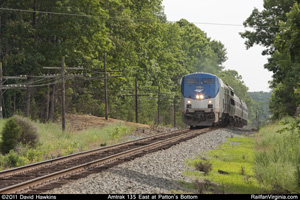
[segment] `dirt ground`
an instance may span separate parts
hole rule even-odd
[[[116,119],[109,118],[108,120],[105,120],[105,117],[98,117],[90,115],[74,114],[66,114],[66,124],[67,130],[73,132],[77,132],[91,128],[102,127],[103,127],[107,124],[114,123],[118,123],[118,122],[133,126],[140,128],[144,128],[146,129],[150,128],[150,125],[140,124],[138,123],[128,122]]]
[[[66,128],[68,132],[78,132],[91,128],[99,128],[103,127],[108,124],[113,123],[124,123],[128,126],[132,126],[136,127],[135,131],[134,131],[130,134],[120,138],[120,142],[124,142],[138,139],[154,135],[161,133],[165,133],[177,130],[179,129],[175,128],[162,126],[151,126],[146,124],[142,124],[124,121],[110,118],[106,121],[104,117],[97,117],[92,115],[74,114],[66,114]],[[57,119],[56,123],[61,123],[61,119]]]
[[[129,126],[133,126],[136,127],[136,131],[131,134],[131,136],[135,138],[136,137],[138,138],[153,135],[160,133],[164,133],[172,131],[177,130],[177,128],[168,127],[160,126],[151,126],[149,125],[130,122],[110,118],[106,121],[104,117],[98,117],[90,115],[74,114],[67,114],[66,117],[66,123],[67,131],[74,132],[78,132],[91,128],[103,127],[107,124],[112,123],[124,123]]]

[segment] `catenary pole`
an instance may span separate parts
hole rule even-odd
[[[65,58],[63,55],[61,63],[61,68],[62,84],[62,131],[65,131],[65,76],[64,78],[65,74]]]

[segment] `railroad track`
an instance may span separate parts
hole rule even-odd
[[[72,180],[78,179],[124,162],[157,150],[168,148],[173,145],[192,138],[212,130],[210,127],[205,129],[195,130],[186,129],[163,134],[161,134],[123,143],[93,150],[79,153],[29,165],[13,169],[2,171],[0,173],[0,193],[4,194],[15,193],[41,193],[59,186]]]

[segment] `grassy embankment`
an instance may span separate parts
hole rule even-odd
[[[187,171],[184,174],[195,178],[197,180],[192,184],[187,184],[187,187],[193,187],[200,193],[291,193],[300,193],[300,143],[299,130],[289,127],[295,127],[295,120],[286,117],[283,121],[290,121],[284,125],[279,122],[261,128],[259,132],[254,135],[242,137],[227,138],[227,142],[216,149],[209,152],[203,157],[187,160],[187,164],[195,169]],[[282,128],[288,128],[285,130]]]
[[[111,123],[101,128],[91,128],[83,131],[77,132],[62,132],[60,125],[52,123],[35,123],[37,127],[38,131],[39,139],[39,145],[35,148],[31,148],[22,146],[18,146],[16,150],[5,155],[0,154],[0,170],[7,168],[21,166],[27,164],[49,159],[74,153],[91,149],[98,148],[102,146],[113,144],[119,142],[122,137],[127,135],[136,129],[131,126],[127,126],[123,123]],[[2,130],[4,125],[7,120],[0,120],[0,131]],[[0,135],[0,143],[1,141],[1,133]]]

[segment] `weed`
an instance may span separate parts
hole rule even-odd
[[[245,169],[242,165],[241,170],[240,174],[242,175],[245,175]]]
[[[205,179],[204,181],[201,181],[197,179],[197,181],[196,179],[193,183],[195,189],[198,195],[199,194],[203,194],[209,190],[212,185],[212,184],[209,180]]]
[[[184,175],[192,177],[196,177],[203,180],[206,179],[213,183],[217,184],[214,188],[214,193],[237,193],[241,194],[256,193],[261,193],[263,190],[268,191],[270,188],[265,189],[265,188],[262,189],[260,184],[255,178],[253,168],[254,163],[255,165],[255,138],[251,137],[235,137],[233,138],[227,138],[227,142],[224,143],[218,148],[209,152],[207,152],[205,156],[213,168],[211,170],[208,174],[200,173],[197,171],[188,171],[184,172]],[[201,168],[206,161],[198,158],[194,160],[187,160],[187,164],[196,167]],[[229,174],[220,174],[219,171],[226,172]],[[231,146],[232,142],[235,142],[236,145]]]
[[[27,153],[27,159],[31,162],[37,162],[41,160],[41,152],[35,149],[30,148]]]
[[[242,159],[245,160],[246,160],[246,156],[244,155],[242,155]]]
[[[253,178],[251,176],[247,175],[246,177],[245,175],[245,182],[248,184],[252,184],[253,182]]]
[[[299,170],[300,162],[300,139],[299,134],[295,131],[297,128],[295,124],[294,119],[290,118],[285,118],[278,124],[273,124],[265,127],[260,130],[259,135],[259,139],[256,146],[257,151],[255,157],[255,164],[254,168],[257,178],[263,185],[271,187],[272,191],[277,192],[284,192],[288,191],[294,193],[300,193],[300,168]],[[293,128],[288,128],[291,126]]]
[[[29,163],[28,159],[25,157],[17,155],[14,151],[15,150],[10,150],[10,152],[5,156],[4,161],[4,166],[9,167],[16,167],[24,165]]]
[[[297,184],[297,188],[299,192],[300,190],[300,167],[299,164],[296,168],[295,174],[296,176]]]
[[[204,172],[205,176],[206,175],[212,170],[212,164],[209,162],[203,162],[201,161],[195,164],[196,171],[197,170],[203,172]]]
[[[128,132],[128,128],[126,127],[116,127],[111,134],[111,135],[114,139],[118,139],[122,136],[126,134]]]

